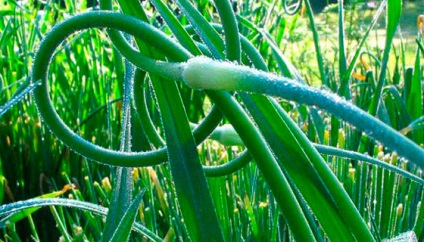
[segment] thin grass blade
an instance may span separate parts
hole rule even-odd
[[[30,93],[41,84],[41,81],[36,81],[32,83],[28,85],[27,86],[28,83],[23,84],[20,88],[14,95],[11,99],[1,106],[0,107],[0,117],[16,104],[22,100],[28,93]]]
[[[370,104],[368,111],[371,115],[375,115],[380,104],[381,95],[383,86],[386,79],[386,75],[387,67],[389,60],[389,56],[393,39],[395,35],[400,18],[402,10],[402,0],[388,0],[387,6],[386,19],[387,23],[386,28],[386,39],[384,52],[378,79],[377,86]]]
[[[211,197],[207,182],[198,156],[196,146],[190,129],[189,124],[176,84],[173,82],[163,82],[159,79],[152,78],[152,82],[157,96],[164,128],[172,176],[175,186],[175,188],[185,223],[191,239],[194,241],[223,241],[223,236]]]
[[[42,207],[33,207],[31,208],[27,208],[18,212],[12,214],[0,220],[0,228],[4,228],[5,227],[7,222],[11,222],[14,223],[26,218],[33,213],[39,210]],[[52,192],[35,198],[39,199],[54,198],[55,198],[62,195],[72,187],[70,185],[66,185],[61,191]]]
[[[120,220],[116,229],[115,228],[115,232],[111,238],[110,241],[128,241],[132,226],[133,226],[136,215],[139,208],[139,205],[144,195],[144,191],[143,191],[137,195]]]
[[[216,58],[221,57],[222,60],[224,50],[224,44],[222,39],[216,31],[210,25],[207,21],[194,7],[188,0],[178,0],[177,2],[180,7],[187,17],[191,23],[195,28],[199,35],[212,53]]]
[[[424,115],[423,106],[423,97],[421,64],[421,54],[419,50],[417,50],[416,55],[413,74],[410,86],[411,87],[407,97],[406,104],[408,112],[412,120],[418,119]],[[414,140],[419,144],[424,144],[424,130],[415,130],[414,133]]]
[[[111,167],[115,174],[115,185],[113,188],[111,203],[109,212],[106,220],[106,224],[103,231],[102,241],[109,241],[114,237],[117,232],[117,229],[123,229],[118,227],[122,217],[128,212],[127,208],[131,206],[133,184],[132,175],[132,168],[117,167],[115,168]],[[127,61],[125,61],[125,69],[123,103],[123,113],[121,135],[121,141],[120,150],[126,152],[131,152],[131,98],[133,90],[133,66]],[[119,232],[119,237],[129,237],[129,230],[127,234],[123,234],[123,230]]]

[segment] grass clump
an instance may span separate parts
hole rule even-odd
[[[0,224],[4,240],[18,240],[31,237],[37,240],[90,240],[116,241],[137,240],[224,241],[244,239],[258,241],[296,240],[301,241],[376,241],[408,233],[422,241],[424,214],[422,169],[424,165],[422,70],[423,41],[421,33],[416,36],[416,48],[412,55],[402,45],[396,46],[398,24],[401,20],[402,1],[395,0],[381,1],[366,31],[355,31],[356,46],[351,47],[352,29],[346,28],[347,8],[341,1],[336,7],[338,38],[334,45],[337,54],[329,57],[327,48],[322,45],[322,33],[308,0],[287,7],[288,2],[239,3],[227,1],[203,2],[121,1],[113,2],[105,0],[88,9],[84,2],[65,1],[66,9],[50,3],[43,7],[7,2],[3,15],[2,55],[1,96],[3,112],[0,121],[1,168],[0,177]],[[386,16],[384,46],[381,53],[367,47],[367,41],[384,12]],[[285,41],[301,46],[303,39],[296,37],[297,30],[310,35],[312,40],[298,51],[304,63],[292,62],[289,51],[278,44]],[[42,232],[52,224],[59,228],[51,233]],[[406,66],[408,56],[414,57],[413,67]],[[34,28],[22,28],[35,18]],[[15,41],[5,42],[6,34]]]

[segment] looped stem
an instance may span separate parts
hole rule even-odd
[[[41,81],[41,86],[33,92],[34,98],[40,114],[51,131],[70,148],[76,152],[88,158],[104,164],[128,167],[136,167],[156,165],[167,161],[167,148],[163,147],[155,151],[143,152],[127,152],[115,151],[104,148],[91,143],[85,140],[79,136],[64,123],[55,110],[49,96],[49,91],[47,75],[49,65],[58,46],[69,36],[78,31],[91,28],[111,28],[126,32],[146,41],[161,50],[175,60],[184,60],[191,56],[185,49],[151,26],[133,17],[127,15],[105,11],[93,11],[76,16],[64,21],[53,28],[45,38],[41,44],[36,54],[34,62],[32,81],[33,83]],[[180,71],[181,65],[174,63],[170,63],[160,62],[146,57],[134,49],[129,44],[123,43],[119,49],[123,55],[135,65],[144,70],[152,72],[166,78],[174,78],[178,79],[181,76]],[[212,132],[222,119],[222,115],[217,108],[213,108],[201,124],[193,132],[197,143],[204,141],[207,137]]]
[[[178,61],[183,60],[190,54],[164,34],[151,26],[137,19],[127,15],[105,11],[92,11],[71,18],[55,26],[44,39],[37,52],[34,61],[32,82],[36,82],[41,79],[41,86],[32,92],[40,114],[51,131],[69,147],[78,153],[88,158],[104,164],[129,167],[142,166],[149,166],[161,163],[167,160],[165,147],[156,151],[137,153],[131,153],[109,150],[91,143],[85,140],[73,132],[61,119],[55,110],[50,99],[47,78],[48,67],[56,49],[68,36],[78,31],[93,28],[111,28],[126,32],[150,43],[167,54],[171,58]],[[134,58],[129,60],[136,66],[155,73],[171,78],[180,75],[181,69],[179,64],[159,62],[141,55],[136,56],[132,55]],[[186,57],[180,54],[186,52]]]

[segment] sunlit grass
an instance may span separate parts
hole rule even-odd
[[[168,138],[171,118],[164,110],[164,97],[171,87],[162,88],[165,94],[158,93],[159,83],[154,75],[144,78],[143,74],[135,73],[143,82],[134,90],[141,90],[142,103],[153,125],[149,133],[138,115],[144,115],[135,104],[125,102],[124,82],[130,77],[124,75],[125,63],[105,31],[95,29],[74,34],[62,44],[51,63],[49,73],[50,95],[60,116],[70,128],[86,140],[105,148],[119,150],[125,140],[131,140],[131,146],[125,149],[135,151],[157,150]],[[101,205],[121,215],[125,211],[117,209],[113,199],[117,192],[116,169],[93,162],[71,151],[44,126],[31,95],[26,95],[0,118],[0,204],[10,204],[46,194],[51,198],[66,186],[67,192],[60,197],[93,203],[92,209],[102,209],[94,205]],[[287,17],[279,1],[238,3],[237,13],[246,20],[239,27],[241,33],[257,48],[270,72],[284,73],[278,53],[272,51],[272,41],[291,63],[306,83],[336,92],[340,82],[338,65],[337,10],[315,16],[329,85],[325,86],[321,79],[308,18],[305,12]],[[375,240],[394,237],[404,232],[413,231],[421,241],[424,237],[423,185],[390,170],[358,160],[320,153],[323,158],[360,214]],[[263,165],[250,162],[240,169],[224,176],[206,178],[209,191],[224,240],[277,241],[293,241],[292,228],[272,190],[275,186],[262,171]],[[0,37],[0,106],[4,105],[29,85],[34,56],[42,38],[50,31],[53,25],[75,14],[87,11],[84,1],[65,1],[69,9],[61,9],[57,4],[47,4],[42,11],[29,3],[21,6],[8,1],[1,6]],[[132,169],[127,182],[132,184],[130,190],[121,190],[135,197],[144,192],[135,220],[139,233],[132,233],[131,240],[137,241],[152,240],[186,241],[195,234],[196,222],[190,223],[183,211],[189,203],[181,198],[181,182],[176,181],[175,167],[166,162],[160,165]],[[405,84],[423,77],[422,71],[414,73],[412,68],[422,66],[422,53],[416,61],[417,44],[414,17],[409,18],[414,8],[407,2],[400,24],[404,34],[395,36],[389,60],[387,80],[384,85],[381,99],[384,107],[376,116],[397,130],[402,130],[413,140],[423,146],[422,127],[418,118],[424,114],[412,110],[412,104],[424,98],[413,98]],[[38,241],[53,241],[58,239],[99,241],[105,234],[104,228],[115,225],[92,212],[61,207],[51,206],[15,216],[15,220],[1,219],[1,240],[19,241],[33,238]],[[360,152],[397,167],[419,178],[423,178],[422,170],[374,141],[367,141],[361,146],[364,135],[352,126],[330,116],[327,112],[282,99],[275,99],[312,142]],[[350,80],[351,102],[367,112],[374,92],[385,40],[384,22],[371,31],[363,50],[371,53],[359,61]],[[197,146],[198,160],[205,166],[223,165],[240,156],[246,148],[242,143],[232,146],[226,146],[212,139],[218,139],[213,136]],[[197,125],[207,116],[215,94],[193,90],[178,83],[178,88],[188,121]],[[346,52],[348,64],[375,12],[355,9],[345,11]],[[144,10],[132,14],[148,21],[170,35],[174,30],[164,28],[156,10],[148,2],[118,1],[113,7],[129,14],[133,6]],[[299,189],[294,189],[316,239],[328,238],[326,227],[322,225],[299,192],[304,184],[298,183]],[[278,167],[304,162],[303,153],[291,150],[278,152],[272,147],[275,157],[287,155]],[[198,3],[197,8],[207,21],[219,22],[220,17],[212,3]],[[249,105],[247,95],[237,94],[235,99],[253,118],[259,116]],[[156,58],[163,58],[156,51],[137,42],[140,51]],[[291,171],[301,171],[289,166],[284,172],[292,188],[297,178]],[[226,46],[212,41],[198,47],[204,52],[207,47],[219,49]],[[126,112],[132,113],[131,125],[122,123]],[[175,10],[183,26],[188,24],[186,16]],[[241,58],[247,66],[252,59],[243,52]],[[266,130],[260,120],[256,119],[257,129]],[[121,130],[131,128],[131,136],[126,136]],[[227,124],[233,120],[228,116],[220,124]],[[174,127],[188,124],[184,119],[176,119],[181,122]],[[189,35],[190,40],[200,41],[199,36]],[[266,142],[276,145],[265,132]],[[174,3],[167,4],[174,11],[177,7]],[[173,107],[178,106],[176,101],[168,104]],[[124,111],[126,105],[131,105],[130,111]],[[212,40],[213,34],[202,38]],[[185,131],[177,130],[183,138]],[[124,230],[131,226],[128,220]],[[175,145],[185,146],[173,141]]]

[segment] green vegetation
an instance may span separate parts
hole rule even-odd
[[[424,135],[423,80],[424,32],[400,34],[398,26],[414,26],[404,17],[401,0],[383,0],[371,11],[364,2],[356,1],[345,7],[342,2],[315,16],[308,0],[298,2],[280,1],[170,1],[101,0],[99,6],[87,7],[88,2],[65,0],[63,4],[7,1],[0,5],[0,57],[0,240],[5,241],[35,240],[40,241],[144,241],[234,241],[377,241],[396,237],[424,241],[424,183],[422,171],[424,167]]]

